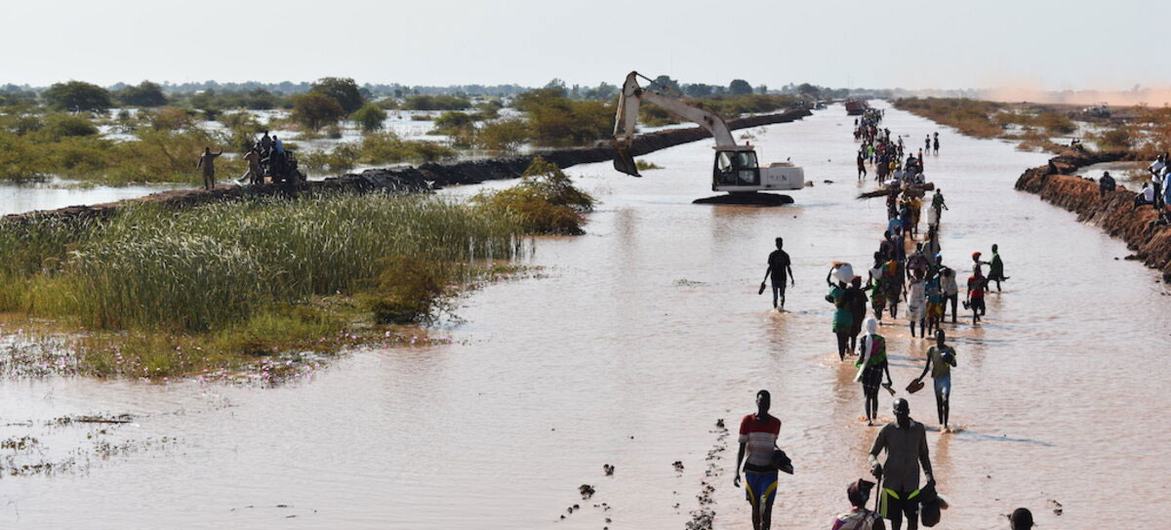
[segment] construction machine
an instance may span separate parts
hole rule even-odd
[[[731,195],[701,200],[695,202],[765,204],[777,204],[792,202],[788,196],[759,193],[767,191],[798,190],[804,187],[804,169],[788,162],[776,163],[761,168],[754,147],[748,144],[742,145],[736,143],[726,122],[717,114],[685,103],[678,98],[652,88],[653,80],[632,71],[627,76],[619,96],[613,143],[617,153],[613,163],[616,170],[636,177],[640,176],[630,151],[635,137],[640,105],[645,101],[661,108],[681,118],[697,123],[711,133],[716,142],[712,174],[712,191],[727,192]],[[639,77],[652,84],[644,88],[638,84]]]

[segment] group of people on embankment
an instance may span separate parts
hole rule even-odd
[[[907,393],[918,392],[928,374],[932,377],[937,416],[942,432],[950,432],[951,372],[958,364],[956,350],[948,343],[944,328],[950,308],[951,324],[958,325],[959,289],[956,270],[944,264],[940,238],[943,214],[948,208],[940,188],[930,198],[926,233],[919,232],[920,214],[924,201],[921,158],[910,155],[906,163],[893,166],[903,174],[893,182],[881,179],[888,186],[887,225],[865,280],[849,263],[835,262],[825,278],[830,290],[824,299],[833,305],[832,329],[840,362],[854,355],[855,381],[862,385],[866,423],[870,427],[877,421],[881,390],[896,394],[887,359],[888,339],[879,332],[884,317],[898,321],[900,302],[907,302],[905,317],[912,339],[932,337],[935,343],[928,348],[921,373],[906,386]],[[875,483],[861,478],[846,487],[851,509],[833,518],[832,530],[884,529],[887,520],[894,530],[900,530],[905,520],[908,529],[936,525],[948,503],[937,494],[924,425],[911,417],[910,403],[901,397],[894,400],[892,411],[896,420],[880,428],[867,454]],[[763,389],[756,396],[757,411],[742,418],[735,484],[741,486],[741,466],[747,498],[752,507],[753,527],[757,530],[770,528],[779,471],[792,473],[792,464],[777,444],[782,421],[770,414],[771,394]],[[974,326],[986,315],[985,295],[991,281],[999,287],[1007,279],[998,246],[993,244],[991,260],[983,261],[981,252],[972,253],[971,275],[967,279],[963,308],[971,313]],[[767,260],[766,279],[771,281],[774,308],[783,312],[787,288],[795,285],[790,259],[780,236]],[[884,157],[902,158],[903,140],[892,141],[889,130],[879,128],[882,115],[869,112],[856,122],[855,139],[877,147]],[[1013,528],[1032,528],[1032,514],[1021,507],[1010,518]],[[865,146],[858,154],[859,168],[864,168],[870,148]],[[877,487],[877,510],[866,508],[873,488]]]
[[[274,134],[270,136],[266,129],[258,140],[252,141],[249,148],[242,157],[248,164],[248,170],[237,180],[241,182],[246,181],[251,185],[263,184],[267,176],[274,181],[295,180],[294,176],[304,179],[299,173],[296,157],[285,148],[283,141]],[[196,168],[201,170],[204,190],[215,189],[216,179],[215,159],[224,154],[222,149],[218,152],[212,152],[210,147],[206,147],[196,162]]]

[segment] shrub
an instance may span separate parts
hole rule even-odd
[[[380,107],[373,103],[367,103],[351,115],[351,119],[355,121],[364,132],[372,132],[381,130],[387,117],[387,113]]]
[[[305,94],[301,94],[293,97],[293,111],[292,116],[295,121],[314,131],[320,130],[324,126],[331,123],[335,123],[347,113],[336,100],[320,93],[311,92]]]
[[[113,106],[110,93],[105,89],[96,85],[79,81],[70,81],[66,83],[56,83],[50,86],[42,95],[49,106],[57,110],[80,112],[88,111],[93,112],[103,112]]]
[[[518,218],[526,233],[577,235],[583,233],[581,226],[584,222],[584,213],[592,211],[595,202],[594,198],[573,186],[572,180],[555,165],[537,156],[525,172],[520,183],[510,188],[493,192],[482,192],[474,197],[474,202],[489,210],[505,212]]]
[[[486,150],[505,152],[514,152],[528,140],[530,132],[527,125],[523,120],[514,118],[487,123],[477,131],[474,142],[478,146]]]
[[[117,99],[125,106],[139,107],[159,107],[167,104],[167,99],[161,88],[158,84],[147,81],[142,81],[138,86],[128,86],[118,91],[116,94]]]
[[[607,103],[596,101],[579,101],[571,100],[564,96],[560,90],[553,88],[546,88],[527,92],[518,96],[515,102],[516,108],[527,113],[531,134],[534,141],[541,145],[560,147],[584,145],[612,136],[614,108]]]
[[[451,280],[450,265],[424,259],[414,256],[391,256],[382,260],[380,266],[382,270],[379,274],[375,294],[367,299],[376,322],[384,324],[403,324],[428,320],[434,315],[433,311],[437,300],[445,294],[447,282]]]
[[[471,101],[464,97],[445,95],[416,95],[407,97],[402,106],[403,109],[412,110],[462,110],[471,107]]]
[[[45,125],[39,132],[39,136],[48,141],[58,141],[63,138],[74,137],[95,136],[99,134],[99,130],[89,119],[76,115],[53,114],[47,117],[45,121]]]

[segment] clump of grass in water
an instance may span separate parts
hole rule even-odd
[[[593,197],[573,186],[572,180],[554,164],[537,156],[525,172],[521,183],[508,189],[492,192],[482,192],[474,197],[472,201],[491,211],[504,212],[519,219],[525,232],[543,234],[563,234],[578,235],[584,233],[581,227],[585,220],[583,214],[592,211],[596,201]]]
[[[652,170],[662,169],[662,167],[654,163],[640,159],[636,161],[636,167],[639,171],[643,171]]]

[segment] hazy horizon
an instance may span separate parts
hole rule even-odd
[[[714,4],[692,0],[633,4],[605,1],[582,5],[518,0],[503,8],[483,3],[446,0],[406,4],[370,4],[349,0],[321,4],[304,0],[289,0],[272,11],[244,10],[225,0],[154,2],[126,0],[113,10],[108,4],[62,0],[0,5],[0,14],[12,22],[0,36],[0,47],[20,51],[0,56],[1,82],[39,86],[75,79],[106,85],[147,79],[158,82],[310,81],[325,76],[354,77],[359,83],[439,86],[467,84],[540,86],[557,77],[571,84],[619,83],[629,69],[691,82],[725,84],[736,77],[772,87],[804,82],[843,88],[976,89],[1027,87],[1031,90],[1128,90],[1135,86],[1171,87],[1157,32],[1127,30],[1128,26],[1171,14],[1171,5],[1122,0],[1103,10],[1078,7],[1081,3],[988,1],[977,6],[912,0],[883,11],[861,1],[844,1],[831,6],[750,2],[737,6],[725,23],[712,26]]]

